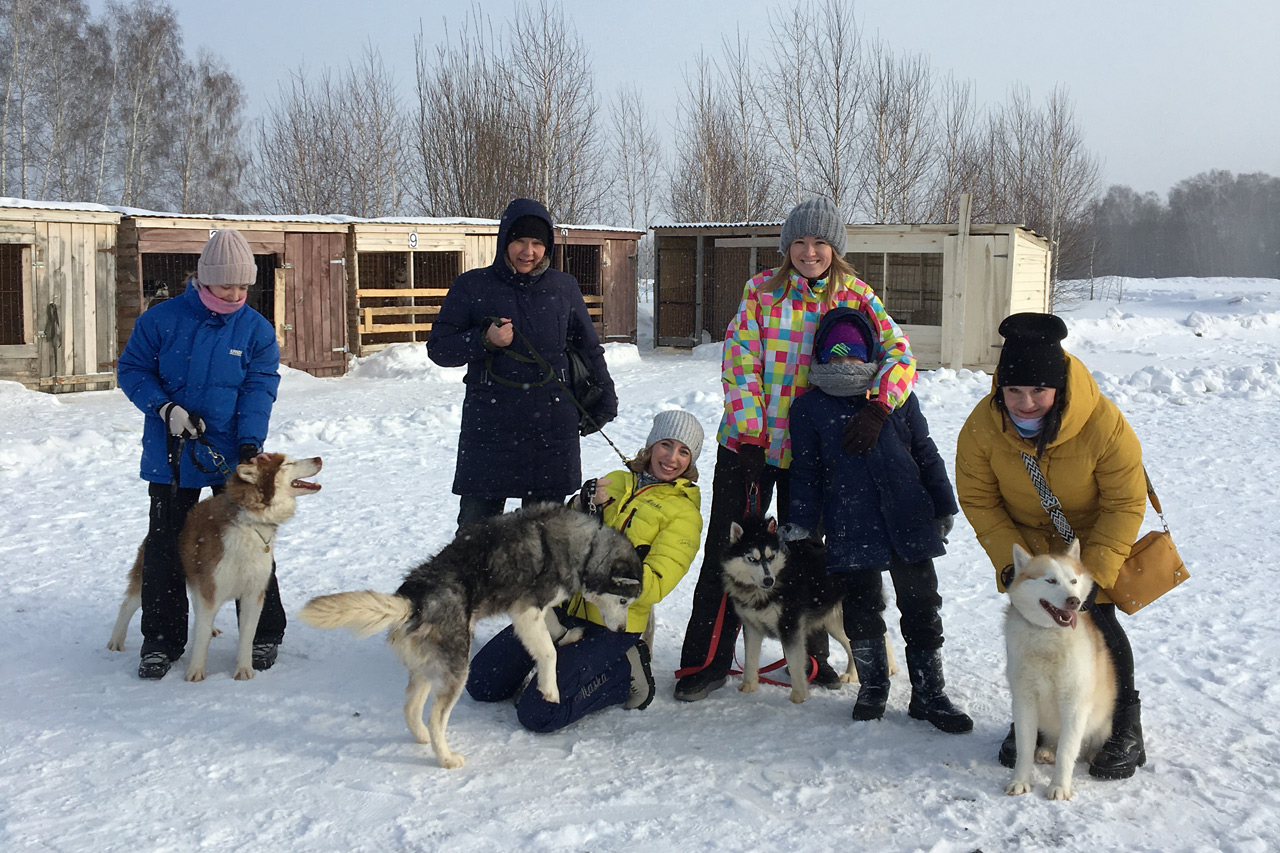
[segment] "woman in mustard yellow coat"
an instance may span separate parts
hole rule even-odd
[[[597,609],[578,595],[557,611],[561,628],[574,632],[579,638],[558,648],[557,677],[561,701],[549,704],[537,690],[525,690],[517,703],[517,717],[526,728],[544,732],[557,730],[594,711],[621,704],[628,709],[644,709],[653,699],[655,683],[651,672],[649,647],[642,635],[650,621],[652,606],[672,591],[688,571],[699,548],[702,527],[701,502],[696,463],[703,441],[703,428],[691,413],[672,409],[656,415],[645,447],[626,468],[587,482],[570,505],[599,517],[602,523],[623,532],[642,556],[644,573],[641,593],[629,608],[625,630],[617,632],[606,629]],[[533,667],[533,661],[509,627],[483,647],[473,660],[466,690],[477,701],[499,701],[515,695]]]
[[[1138,692],[1134,685],[1132,651],[1107,593],[1137,536],[1145,512],[1146,494],[1141,447],[1134,431],[1114,403],[1105,397],[1084,364],[1061,348],[1068,330],[1061,319],[1053,315],[1027,313],[1008,316],[998,330],[1005,338],[991,393],[969,415],[957,440],[956,482],[958,501],[997,572],[996,583],[1001,592],[1012,576],[1012,546],[1017,543],[1034,555],[1061,551],[1064,547],[1023,460],[1022,453],[1032,454],[1081,544],[1081,556],[1098,585],[1096,601],[1088,604],[1115,663],[1118,692],[1112,735],[1091,763],[1090,774],[1105,779],[1129,778],[1145,761]],[[1002,764],[1012,767],[1017,755],[1012,725],[998,755]]]

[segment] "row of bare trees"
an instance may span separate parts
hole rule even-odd
[[[671,130],[660,129],[634,84],[605,97],[597,89],[590,50],[554,0],[519,0],[507,20],[494,21],[476,4],[434,43],[418,32],[413,81],[399,81],[372,44],[347,66],[294,71],[247,127],[243,86],[221,60],[203,51],[188,59],[174,10],[165,0],[108,0],[100,18],[91,17],[84,0],[0,0],[0,195],[195,211],[495,217],[512,197],[529,194],[545,202],[559,220],[583,224],[599,220],[643,229],[660,217],[678,221],[777,220],[797,200],[817,192],[834,198],[851,220],[890,223],[955,221],[961,193],[972,193],[974,220],[1024,223],[1050,239],[1055,247],[1055,277],[1085,275],[1105,247],[1107,229],[1094,227],[1094,215],[1114,216],[1120,202],[1100,205],[1099,164],[1088,147],[1065,88],[1036,103],[1025,87],[1014,87],[1001,103],[980,105],[971,84],[936,73],[924,56],[900,53],[859,31],[851,0],[798,0],[775,11],[763,46],[737,34],[691,62]],[[652,248],[643,245],[642,270]]]
[[[1033,103],[1025,87],[1014,87],[1003,104],[981,107],[970,84],[948,77],[940,79],[924,56],[897,54],[884,41],[864,39],[855,21],[853,4],[847,0],[802,0],[774,12],[765,44],[752,46],[743,36],[725,40],[717,57],[700,56],[688,71],[677,123],[667,211],[678,220],[775,220],[800,198],[817,193],[832,197],[853,221],[896,223],[955,221],[960,194],[972,193],[976,220],[1024,223],[1047,237],[1056,246],[1055,260],[1087,252],[1088,216],[1101,188],[1099,161],[1087,148],[1067,91],[1057,88],[1042,105]]]
[[[100,19],[92,18],[83,0],[0,0],[0,73],[5,95],[0,107],[0,195],[157,207],[182,211],[234,208],[246,163],[241,131],[244,95],[240,84],[222,61],[202,50],[192,61],[184,55],[181,33],[172,7],[159,0],[109,0]]]

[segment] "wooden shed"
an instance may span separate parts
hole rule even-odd
[[[0,379],[17,381],[30,388],[55,392],[114,388],[114,369],[117,352],[115,276],[116,263],[115,246],[120,214],[102,206],[0,199]]]
[[[871,286],[909,338],[920,368],[950,367],[992,370],[998,360],[1001,339],[996,328],[1010,312],[1049,310],[1050,251],[1048,241],[1022,226],[990,224],[941,225],[849,225],[846,256],[862,280]],[[654,227],[655,259],[654,339],[658,345],[684,347],[721,339],[740,302],[746,280],[782,262],[778,247],[782,222],[763,223],[663,225]]]
[[[352,261],[347,310],[353,353],[364,356],[397,342],[425,342],[451,282],[462,272],[491,264],[496,254],[498,220],[450,218],[351,220],[347,252]],[[637,246],[644,232],[602,227],[558,226],[553,266],[576,276],[602,341],[636,341]]]
[[[348,224],[328,217],[296,217],[196,216],[133,211],[120,222],[118,245],[118,312],[119,340],[125,341],[138,315],[153,303],[181,293],[188,278],[196,272],[199,255],[212,232],[231,226],[247,238],[258,266],[258,281],[249,291],[249,304],[274,324],[283,364],[319,377],[341,375],[346,371],[348,346],[346,308],[346,244]]]

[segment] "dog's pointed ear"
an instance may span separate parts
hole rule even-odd
[[[777,521],[772,518],[767,518],[767,529],[770,534],[776,533],[777,528]]]
[[[784,542],[789,542],[801,540],[809,538],[810,534],[807,529],[797,524],[791,523],[780,525],[777,532],[780,539]]]
[[[621,587],[634,586],[642,585],[640,579],[622,576],[612,576],[611,581]]]
[[[742,537],[744,530],[742,526],[737,522],[732,522],[731,525],[729,535],[729,542],[731,545],[737,543]]]
[[[1075,560],[1080,560],[1081,549],[1079,537],[1074,537],[1066,552],[1069,557]]]
[[[236,475],[242,480],[249,483],[257,483],[258,479],[259,468],[255,462],[251,461],[237,465],[235,471]]]
[[[1012,556],[1015,572],[1021,570],[1031,558],[1030,554],[1019,544],[1014,543],[1012,547]]]

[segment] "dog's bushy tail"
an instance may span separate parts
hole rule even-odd
[[[403,624],[412,617],[413,609],[410,600],[399,595],[363,590],[324,595],[312,599],[299,611],[299,616],[309,625],[323,629],[346,628],[362,639],[385,629]]]

